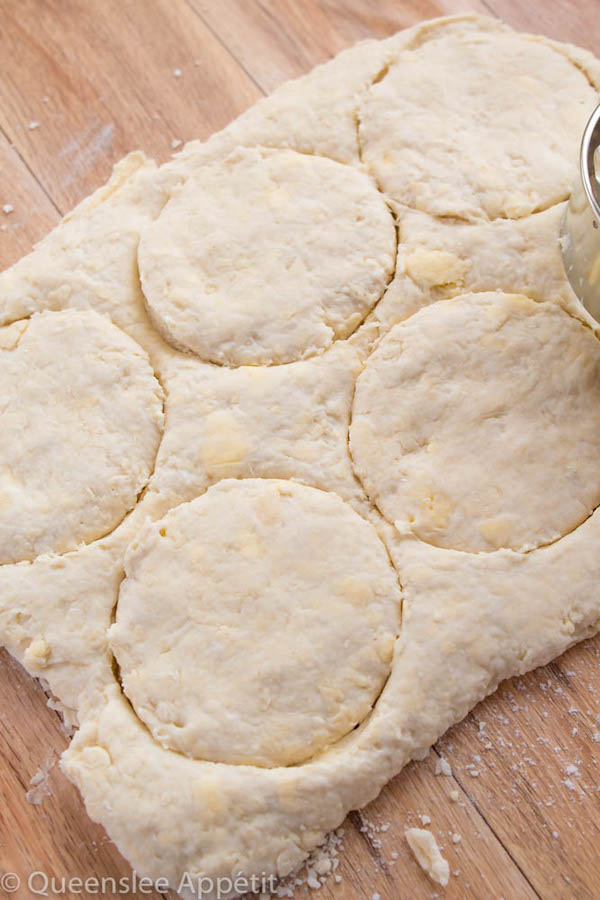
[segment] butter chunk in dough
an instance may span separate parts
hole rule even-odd
[[[121,670],[124,691],[158,743],[197,759],[269,767],[300,763],[352,730],[369,712],[389,674],[394,643],[399,629],[400,593],[397,576],[375,529],[335,495],[285,481],[252,479],[223,481],[192,502],[177,507],[141,533],[130,548],[110,640]]]
[[[360,138],[363,159],[385,193],[398,202],[440,216],[476,221],[525,216],[568,198],[575,179],[580,135],[599,97],[582,71],[563,54],[544,43],[519,34],[479,32],[466,27],[430,40],[412,50],[401,53],[386,75],[367,91],[360,112]]]
[[[490,551],[502,547],[526,551],[555,540],[583,522],[600,502],[600,477],[597,463],[600,438],[600,343],[591,331],[554,304],[536,302],[521,295],[491,294],[469,295],[431,305],[392,329],[368,362],[357,384],[351,429],[351,450],[357,471],[369,495],[401,533],[410,532],[437,546],[468,551]]]
[[[62,553],[103,536],[114,528],[134,505],[151,473],[163,429],[162,390],[151,369],[145,352],[107,319],[91,311],[46,312],[0,329],[0,381],[3,405],[0,435],[0,564],[30,560],[44,553]]]
[[[141,280],[152,318],[164,337],[177,347],[193,351],[203,359],[225,365],[284,363],[314,355],[353,332],[384,292],[395,263],[395,230],[391,213],[370,178],[362,172],[327,159],[300,154],[293,151],[240,148],[223,160],[199,169],[174,195],[156,221],[143,231],[138,254]]]

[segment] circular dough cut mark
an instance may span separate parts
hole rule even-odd
[[[361,108],[359,134],[363,160],[384,192],[399,203],[437,215],[473,221],[523,217],[567,199],[577,174],[578,147],[585,124],[599,98],[583,73],[563,55],[542,42],[516,34],[475,32],[469,30],[440,37],[402,54],[383,79],[370,87]]]
[[[70,310],[61,312],[47,312],[0,329],[0,380],[3,405],[0,435],[0,564],[31,560],[43,553],[63,553],[102,537],[114,529],[133,506],[151,474],[161,437],[163,421],[162,392],[144,351],[122,331],[95,312]]]
[[[269,767],[300,763],[349,732],[369,714],[390,672],[394,641],[398,634],[401,598],[397,575],[375,530],[336,495],[283,480],[224,480],[193,501],[181,505],[143,531],[129,551],[110,642],[120,669],[123,688],[135,711],[161,745],[196,759],[225,763]]]
[[[346,338],[356,329],[384,292],[395,266],[396,234],[391,212],[369,176],[340,163],[287,150],[239,148],[225,159],[207,166],[189,178],[166,205],[159,217],[143,232],[138,253],[140,277],[150,313],[157,328],[170,343],[214,363],[231,366],[286,363],[323,352],[335,339]]]
[[[558,539],[581,524],[600,503],[600,470],[597,463],[600,444],[600,345],[591,331],[551,302],[541,303],[520,295],[490,293],[437,302],[392,329],[369,360],[357,383],[349,441],[356,472],[372,500],[401,533],[411,533],[438,547],[475,552],[508,548],[525,552]]]

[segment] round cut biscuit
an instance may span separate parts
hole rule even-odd
[[[129,550],[110,642],[120,668],[123,688],[137,713],[160,744],[194,758],[223,763],[270,767],[300,763],[349,732],[367,716],[387,679],[399,623],[401,597],[397,576],[373,527],[335,495],[283,480],[224,480],[193,502],[182,504],[141,533]]]
[[[44,553],[63,553],[102,537],[115,528],[134,506],[152,471],[163,428],[162,390],[151,369],[146,353],[110,321],[93,311],[46,312],[0,329],[0,382],[3,404],[0,434],[0,564],[31,560]]]
[[[285,363],[320,353],[336,339],[350,336],[382,295],[395,265],[396,236],[391,212],[368,175],[336,162],[291,151],[240,148],[224,160],[202,168],[184,183],[157,218],[142,234],[138,255],[142,286],[153,321],[164,337],[176,347],[192,351],[206,361],[232,366]]]
[[[436,38],[402,54],[366,95],[361,108],[359,136],[363,160],[384,192],[396,201],[438,216],[480,221],[502,218],[519,218],[568,198],[577,174],[578,147],[585,124],[599,98],[583,72],[563,54],[540,41],[514,33],[480,32],[468,29]]]
[[[350,445],[356,471],[372,500],[401,533],[412,532],[423,540],[440,547],[476,552],[508,548],[524,552],[555,540],[580,525],[600,502],[598,456],[600,445],[600,344],[590,329],[550,302],[536,302],[523,295],[491,294],[468,295],[428,306],[390,331],[368,362],[357,383],[350,432]]]

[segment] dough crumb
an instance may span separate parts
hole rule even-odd
[[[435,765],[435,775],[452,776],[452,770],[450,765],[447,760],[443,757],[439,757]]]
[[[52,769],[54,767],[56,758],[53,752],[46,762],[33,776],[30,780],[31,789],[26,792],[26,801],[32,805],[41,806],[45,798],[51,796],[51,792],[49,784],[49,776]]]
[[[176,78],[180,78],[182,75],[182,70],[178,68],[174,68],[176,69],[173,69],[173,76]]]
[[[431,823],[431,818],[427,815],[421,815],[420,818],[423,826],[428,825]]]
[[[173,149],[177,149],[180,145],[181,147],[182,142],[180,139],[173,139],[171,142],[171,148]]]
[[[31,121],[28,126],[28,130],[32,131],[35,130],[40,127],[40,123],[36,121]]]
[[[461,835],[455,832],[452,836],[452,840],[454,844],[457,844],[461,842]]]
[[[459,798],[459,792],[456,790],[454,790],[450,792],[450,799],[454,802],[458,802]]]
[[[7,215],[12,213],[14,210],[14,206],[11,204],[4,204],[2,208],[3,213]]]
[[[339,854],[343,849],[344,828],[340,828],[328,834],[323,844],[315,848],[310,854],[301,869],[280,880],[275,888],[275,896],[279,898],[287,897],[292,898],[296,890],[306,885],[313,890],[318,890],[323,886],[329,877],[332,877],[337,885],[342,881],[342,877],[337,871],[339,864]]]
[[[442,856],[434,837],[430,832],[423,829],[412,828],[405,831],[405,836],[410,848],[418,863],[432,880],[444,886],[448,885],[449,875],[449,864]]]

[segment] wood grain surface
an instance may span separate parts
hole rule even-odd
[[[0,208],[9,203],[15,210],[0,214],[0,267],[19,259],[72,206],[105,180],[113,164],[128,151],[140,147],[161,162],[169,157],[172,141],[207,136],[285,80],[304,72],[360,39],[385,36],[427,17],[470,9],[501,17],[516,27],[537,31],[593,49],[600,48],[599,0],[259,0],[0,0]],[[327,900],[423,900],[443,895],[448,900],[563,900],[597,900],[600,896],[600,665],[600,641],[593,640],[573,649],[548,667],[507,683],[441,740],[425,760],[407,767],[364,812],[351,814],[345,825],[338,881],[330,877],[317,896]],[[37,869],[57,878],[130,875],[129,867],[101,829],[89,821],[77,792],[60,773],[55,761],[67,742],[58,715],[47,708],[44,692],[6,653],[0,652],[0,873],[15,872],[24,880]],[[452,875],[445,892],[429,880],[410,856],[403,835],[407,825],[420,825],[424,815],[450,863]],[[26,801],[31,779],[41,767],[49,767],[48,794],[38,806]],[[440,754],[450,762],[452,775],[434,774]],[[24,883],[11,897],[34,897]],[[294,895],[302,900],[313,893],[303,886]],[[66,890],[61,897],[91,896]]]

